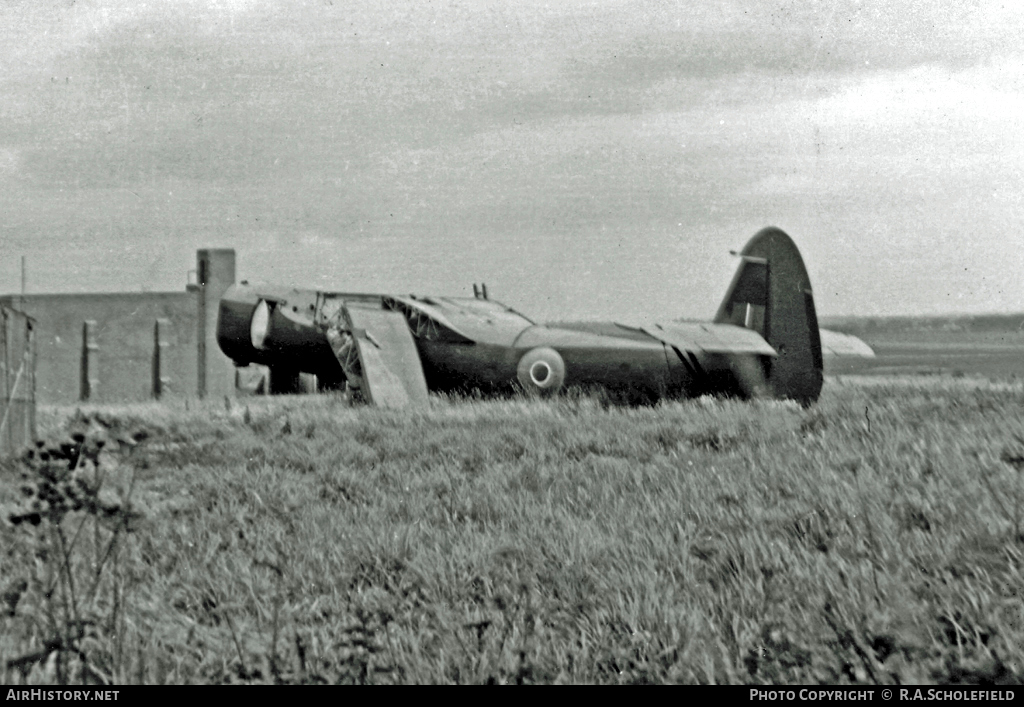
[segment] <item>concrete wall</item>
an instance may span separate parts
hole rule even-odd
[[[159,349],[163,396],[196,396],[198,383],[197,366],[198,307],[197,292],[70,294],[36,294],[0,297],[0,303],[26,313],[36,320],[36,400],[41,403],[72,403],[82,399],[84,376],[96,382],[87,393],[91,402],[128,402],[148,400],[154,398],[154,355],[156,347],[155,328],[157,319],[167,320],[161,335],[166,345]],[[96,322],[91,328],[96,349],[83,357],[86,321]],[[87,371],[82,358],[90,362]]]

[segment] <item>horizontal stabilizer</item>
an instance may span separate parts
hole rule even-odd
[[[358,354],[362,375],[362,392],[367,402],[381,407],[400,408],[416,405],[425,405],[429,397],[422,367],[416,347],[405,318],[400,312],[352,306],[345,308],[346,317]]]
[[[754,354],[775,357],[778,353],[758,333],[750,329],[730,324],[716,323],[675,323],[664,325],[658,324],[640,327],[640,331],[680,350],[693,353]]]
[[[830,357],[855,357],[874,358],[875,354],[871,347],[857,337],[826,329],[820,329],[820,337],[823,356]]]

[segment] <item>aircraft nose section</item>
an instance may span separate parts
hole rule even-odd
[[[266,341],[270,331],[271,313],[269,304],[264,300],[260,300],[253,312],[250,322],[250,341],[253,347],[258,350],[264,349]]]
[[[234,285],[225,292],[221,299],[218,313],[217,336],[218,344],[225,355],[241,365],[251,362],[256,353],[252,345],[251,326],[254,313],[261,300],[247,287],[240,285]]]

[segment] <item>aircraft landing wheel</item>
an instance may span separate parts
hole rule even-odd
[[[524,390],[531,394],[538,395],[551,395],[557,393],[563,386],[565,379],[565,366],[564,361],[559,353],[553,349],[545,347],[541,347],[530,350],[521,358],[517,368],[517,378]]]

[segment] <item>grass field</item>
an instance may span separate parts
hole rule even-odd
[[[610,407],[597,398],[571,396],[552,401],[432,399],[429,410],[396,412],[353,407],[332,396],[255,398],[228,403],[42,410],[46,439],[68,442],[62,451],[3,468],[0,501],[4,502],[0,682],[181,682],[1020,683],[1024,676],[1024,383],[941,377],[888,379],[843,377],[828,381],[818,406],[706,399],[636,408]]]

